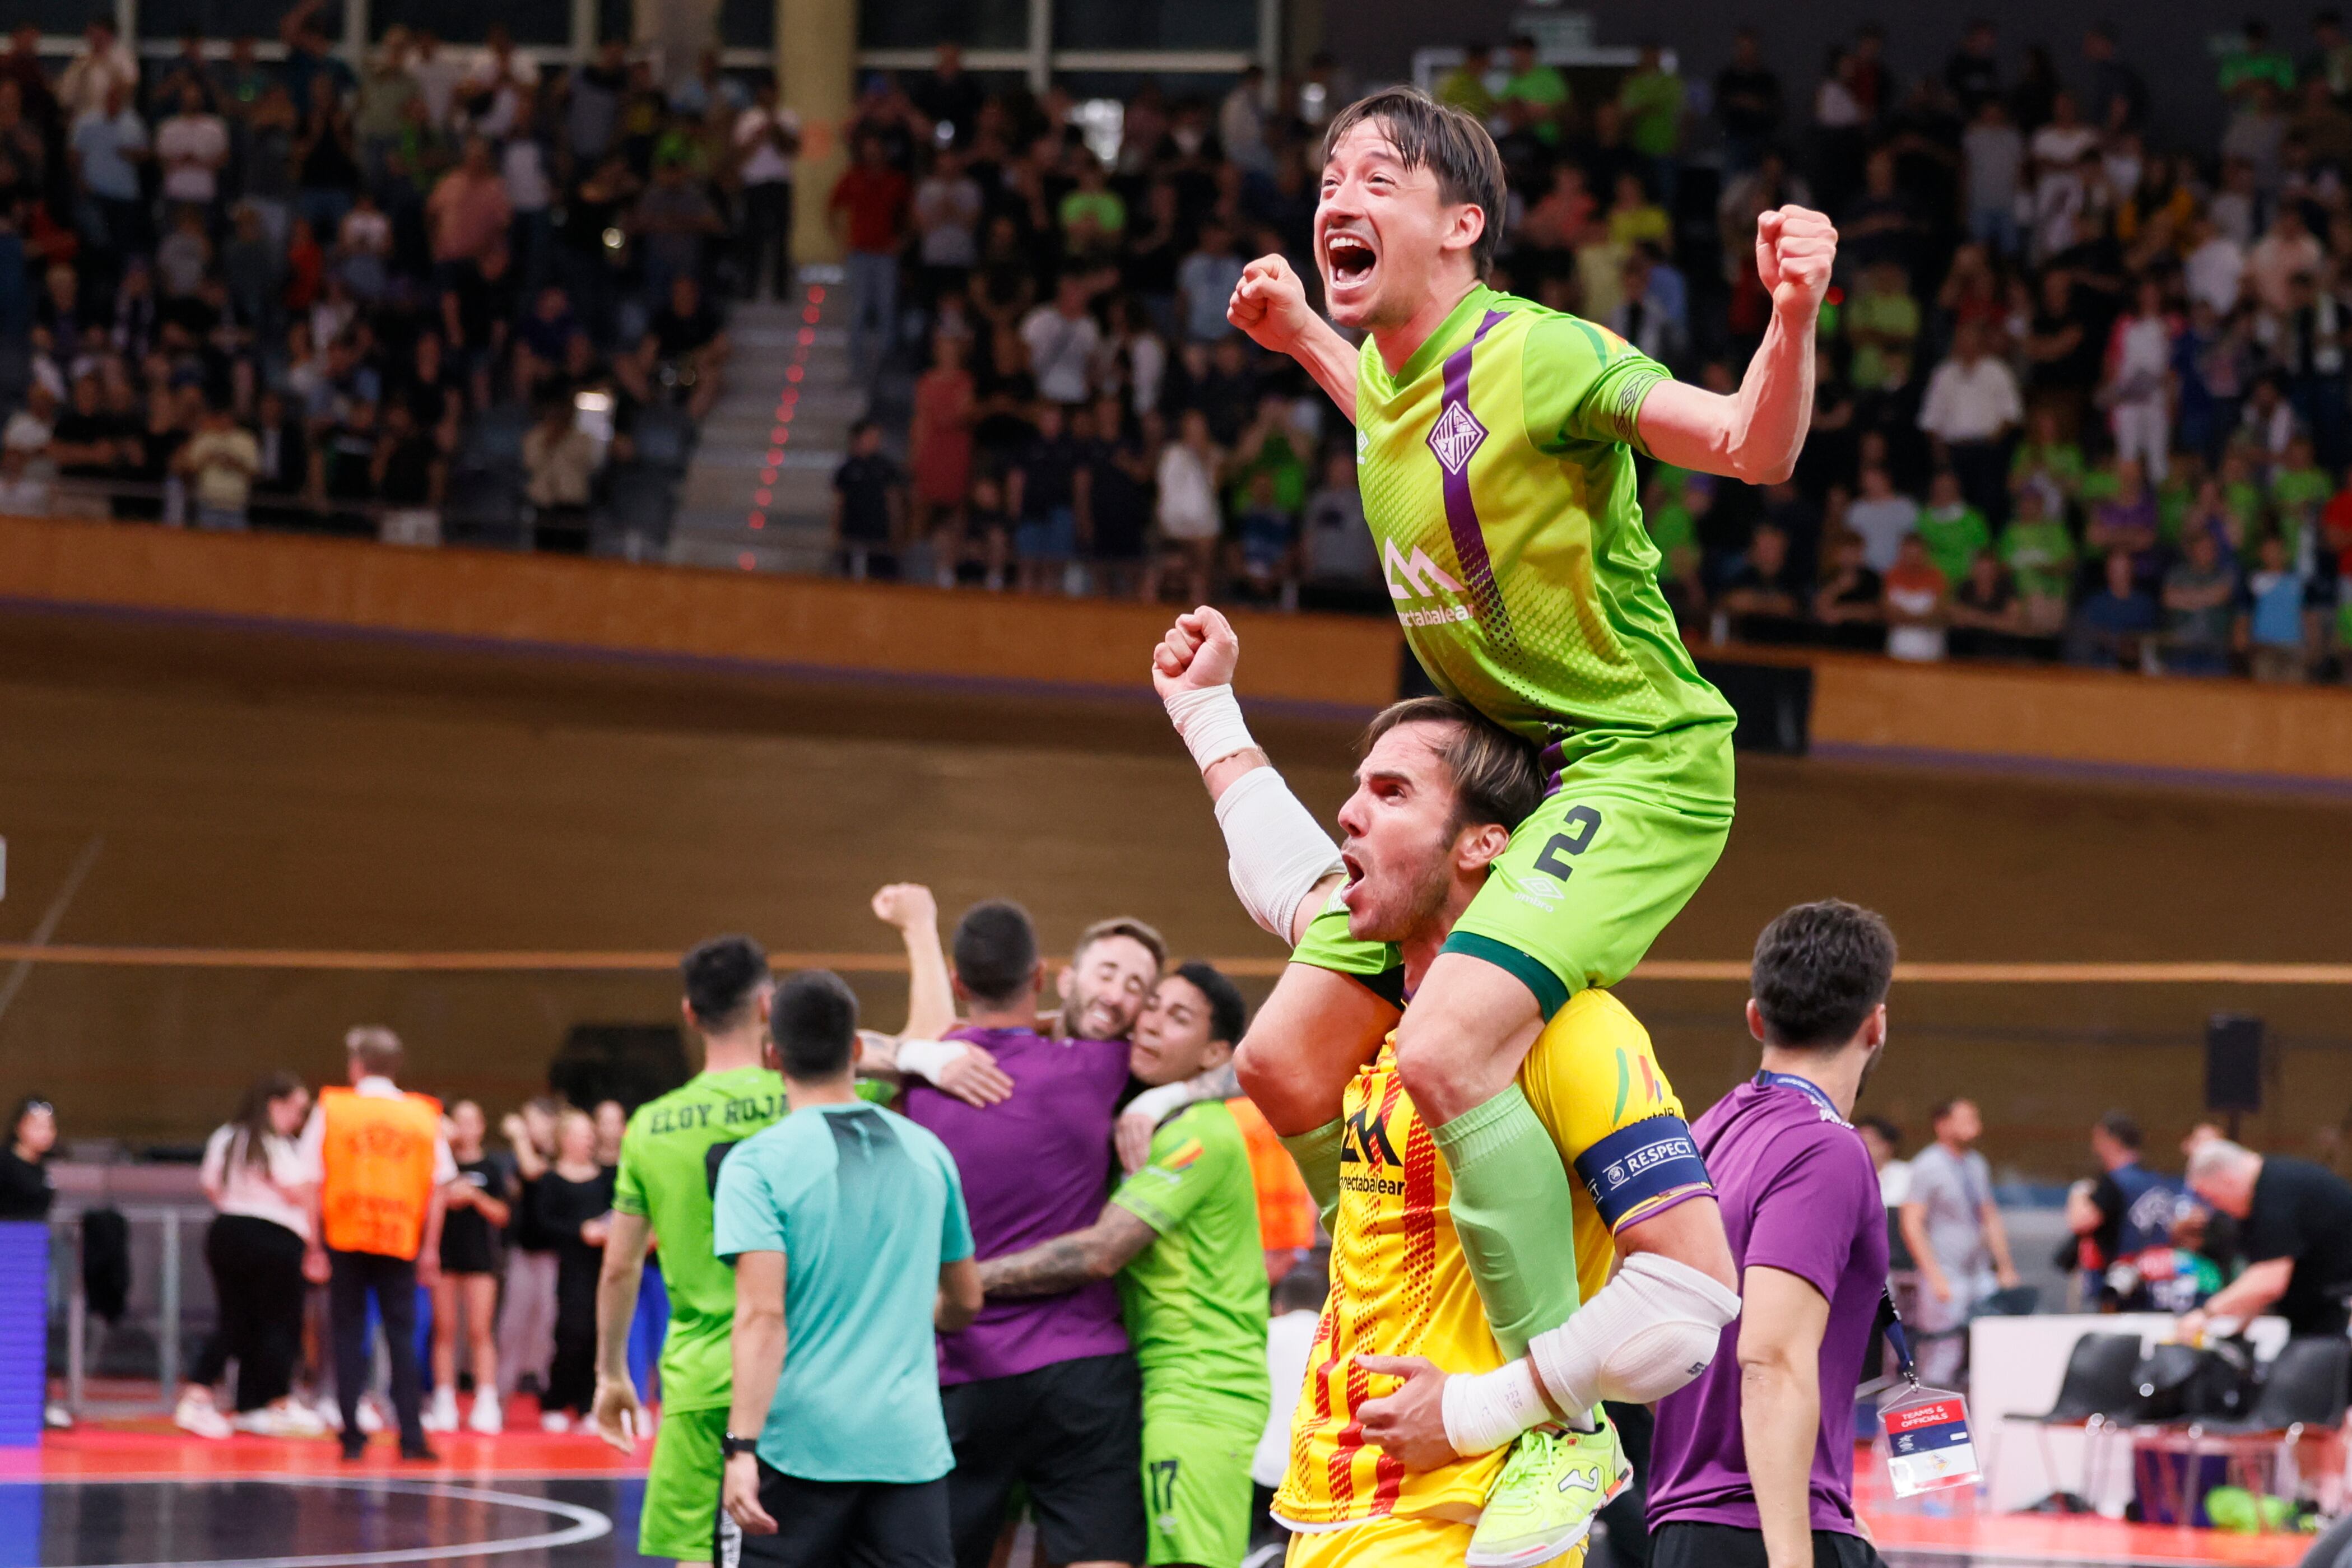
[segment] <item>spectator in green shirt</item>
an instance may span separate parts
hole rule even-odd
[[[2265,531],[2268,500],[2263,488],[2257,480],[2254,455],[2244,442],[2235,442],[2224,452],[2220,475],[2222,499],[2231,524],[2231,537],[2242,564],[2249,568],[2256,561],[2260,540]]]
[[[2001,558],[2010,570],[2023,607],[2023,624],[2028,632],[2054,635],[2064,627],[2076,559],[2075,545],[2064,523],[2050,514],[2041,487],[2030,485],[2017,492],[2017,509],[2003,534],[2000,546]]]
[[[1635,70],[1622,82],[1616,102],[1622,114],[1626,143],[1651,164],[1651,185],[1669,211],[1675,206],[1685,105],[1685,84],[1680,77],[1663,68],[1661,47],[1654,43],[1643,43]]]
[[[1892,367],[1898,361],[1907,366],[1922,325],[1918,302],[1908,293],[1902,267],[1891,261],[1876,264],[1864,271],[1857,292],[1845,309],[1843,323],[1852,351],[1849,378],[1857,392],[1875,392],[1900,382]]]
[[[2296,74],[2293,60],[2285,52],[2272,47],[2267,25],[2259,18],[2248,18],[2243,26],[2240,47],[2223,57],[2219,69],[2218,85],[2222,96],[2233,101],[2252,97],[2259,84],[2269,83],[2283,96],[2294,89]]]
[[[1657,578],[1679,622],[1687,624],[1699,620],[1706,610],[1706,600],[1701,571],[1696,523],[1713,507],[1712,479],[1660,465],[1644,500],[1643,524],[1661,558]]]
[[[2041,491],[2046,514],[2056,517],[2082,495],[2086,465],[2079,444],[2063,438],[2056,412],[2046,406],[2034,410],[2030,420],[2027,438],[2018,445],[2011,459],[2010,485],[2014,496],[2031,487]]]
[[[1556,68],[1538,62],[1535,39],[1523,34],[1509,41],[1510,75],[1499,96],[1502,113],[1515,132],[1530,133],[1548,147],[1559,145],[1562,133],[1562,124],[1572,99],[1566,79]]]
[[[2287,542],[2290,559],[2297,558],[2304,534],[2316,526],[2320,512],[2336,490],[2335,483],[2328,471],[2316,463],[2314,444],[2309,436],[2299,433],[2290,440],[2282,462],[2273,467],[2270,482],[2270,496],[2282,536]]]
[[[1498,110],[1498,99],[1486,82],[1493,69],[1493,50],[1490,45],[1480,42],[1465,46],[1463,62],[1438,80],[1432,94],[1438,101],[1463,110],[1484,123],[1493,119]]]
[[[1940,468],[1931,479],[1928,505],[1920,514],[1916,528],[1935,564],[1953,584],[1966,581],[1978,553],[1989,547],[1992,538],[1983,513],[1965,501],[1957,475],[1950,468]]]
[[[1122,197],[1108,188],[1107,174],[1101,163],[1088,152],[1078,155],[1077,186],[1063,197],[1056,214],[1067,251],[1076,256],[1091,256],[1115,249],[1123,236],[1127,214]]]

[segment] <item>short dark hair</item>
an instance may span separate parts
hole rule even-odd
[[[804,1083],[838,1078],[848,1070],[856,1048],[857,1002],[854,993],[838,976],[828,970],[808,970],[793,974],[778,988],[772,1009],[771,1028],[783,1076]]]
[[[1375,716],[1360,741],[1359,754],[1366,754],[1387,733],[1407,723],[1451,725],[1455,734],[1435,747],[1454,783],[1457,800],[1454,828],[1493,823],[1515,830],[1540,803],[1547,784],[1534,746],[1496,725],[1470,706],[1442,695],[1425,695],[1396,702]]]
[[[1209,1039],[1237,1046],[1247,1026],[1248,1009],[1237,987],[1219,970],[1205,961],[1192,959],[1179,966],[1172,973],[1198,989],[1208,1002],[1210,1012]]]
[[[1118,916],[1096,922],[1081,932],[1071,952],[1074,965],[1096,943],[1112,937],[1125,937],[1139,943],[1150,954],[1156,968],[1164,968],[1167,961],[1167,946],[1164,939],[1155,927],[1135,917]]]
[[[679,962],[684,998],[698,1027],[706,1030],[719,1030],[741,1025],[758,992],[772,978],[768,960],[761,946],[748,936],[737,934],[711,937],[690,949]]]
[[[1343,137],[1360,124],[1377,123],[1407,168],[1429,167],[1438,182],[1440,199],[1446,204],[1475,205],[1486,217],[1481,235],[1471,249],[1471,260],[1481,281],[1491,275],[1506,210],[1507,183],[1503,162],[1492,136],[1479,120],[1463,110],[1439,102],[1415,88],[1401,86],[1381,89],[1349,105],[1332,120],[1324,141],[1323,155],[1327,163]]]
[[[2116,1143],[2128,1149],[2137,1151],[2143,1146],[2142,1130],[2135,1118],[2122,1110],[2111,1110],[2101,1116],[2096,1124],[2097,1128]]]
[[[950,945],[954,973],[972,999],[987,1005],[1010,1002],[1031,986],[1038,959],[1037,941],[1033,922],[1022,905],[1006,900],[988,900],[971,906],[960,920]]]
[[[1952,1096],[1935,1103],[1930,1111],[1930,1126],[1940,1126],[1956,1110],[1961,1103],[1974,1103],[1966,1096]]]
[[[1903,1143],[1902,1132],[1893,1122],[1882,1116],[1868,1115],[1856,1118],[1853,1124],[1857,1128],[1873,1131],[1886,1144],[1890,1151],[1899,1155]]]
[[[1774,919],[1758,938],[1751,963],[1751,992],[1762,1016],[1766,1043],[1780,1047],[1834,1049],[1845,1045],[1888,993],[1897,946],[1886,922],[1875,913],[1841,900],[1832,899],[1793,906]]]

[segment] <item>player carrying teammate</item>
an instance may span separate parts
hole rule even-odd
[[[1555,1247],[1570,1237],[1587,1303],[1517,1360],[1501,1348],[1480,1310],[1466,1246],[1446,1220],[1459,1197],[1401,1071],[1396,1036],[1297,1113],[1338,1130],[1327,1146],[1292,1141],[1334,1238],[1331,1297],[1320,1324],[1276,1514],[1301,1534],[1293,1568],[1361,1563],[1523,1564],[1552,1561],[1581,1542],[1594,1509],[1622,1487],[1619,1458],[1601,1432],[1573,1430],[1602,1399],[1645,1404],[1683,1385],[1706,1364],[1738,1304],[1720,1218],[1675,1095],[1638,1021],[1605,990],[1584,988],[1549,1020],[1516,1074],[1555,1168],[1573,1165],[1583,1180]],[[1395,944],[1408,993],[1430,973],[1461,918],[1496,882],[1516,827],[1539,808],[1546,781],[1531,747],[1450,698],[1397,704],[1374,721],[1355,791],[1340,812],[1346,885],[1337,904],[1356,941]],[[1227,827],[1255,795],[1286,801],[1234,855],[1234,884],[1253,907],[1286,867],[1329,862],[1330,844],[1255,747],[1204,767],[1204,780]],[[1230,688],[1239,647],[1223,617],[1207,610],[1181,618],[1155,655],[1160,690],[1171,707],[1207,686]],[[1500,1449],[1525,1430],[1557,1419],[1571,1428],[1542,1448],[1549,1463],[1505,1466]],[[1337,872],[1292,904],[1283,934],[1307,938]],[[1578,1527],[1562,1532],[1559,1500],[1580,1500]],[[1372,1399],[1374,1375],[1404,1376],[1402,1386]]]
[[[1328,1104],[1395,1022],[1399,1067],[1454,1182],[1452,1215],[1498,1342],[1515,1357],[1533,1333],[1566,1322],[1578,1302],[1577,1267],[1562,1249],[1570,1195],[1556,1150],[1516,1080],[1530,1043],[1575,993],[1622,978],[1696,890],[1719,854],[1732,815],[1731,709],[1695,669],[1655,580],[1659,555],[1640,524],[1634,449],[1670,464],[1763,484],[1790,472],[1810,420],[1816,316],[1834,263],[1835,232],[1821,214],[1788,206],[1759,216],[1755,260],[1774,313],[1739,392],[1726,397],[1683,385],[1606,329],[1486,287],[1506,186],[1498,152],[1476,120],[1406,88],[1360,99],[1331,121],[1313,239],[1331,320],[1369,334],[1359,351],[1310,308],[1297,275],[1277,256],[1249,264],[1228,314],[1263,347],[1295,357],[1356,423],[1363,503],[1410,644],[1436,685],[1542,749],[1546,799],[1518,829],[1397,1022],[1393,949],[1348,936],[1345,908],[1325,910],[1245,1040],[1237,1064],[1251,1097],[1307,1162],[1331,1160],[1341,1134]],[[1204,770],[1252,745],[1228,690],[1189,692],[1170,712]],[[1328,867],[1328,861],[1268,866],[1246,902],[1278,936]],[[1219,813],[1238,862],[1286,817],[1276,791],[1261,784]],[[1561,1494],[1562,1536],[1583,1529],[1581,1494]],[[1518,1462],[1548,1467],[1559,1457],[1525,1444]]]
[[[1156,1130],[1146,1163],[1114,1192],[1093,1226],[983,1262],[981,1284],[992,1298],[1055,1294],[1117,1275],[1142,1385],[1142,1477],[1149,1536],[1146,1563],[1236,1568],[1248,1549],[1253,1491],[1249,1467],[1268,1411],[1266,1282],[1249,1154],[1240,1128],[1224,1103],[1195,1103]],[[1192,962],[1162,977],[1133,1030],[1132,1074],[1151,1087],[1187,1082],[1224,1064],[1244,1030],[1246,1005],[1230,980],[1206,963]]]
[[[773,983],[764,953],[751,937],[730,935],[697,946],[681,962],[684,1019],[704,1042],[704,1069],[687,1084],[638,1108],[624,1135],[598,1295],[598,1376],[593,1416],[600,1437],[631,1453],[646,1420],[628,1369],[627,1343],[646,1256],[657,1240],[671,1310],[659,1362],[662,1411],[642,1508],[638,1551],[645,1556],[696,1564],[710,1563],[722,1469],[720,1448],[732,1391],[730,1336],[735,1310],[733,1272],[713,1256],[713,1197],[719,1165],[735,1145],[782,1119],[788,1113],[786,1085],[769,1058],[769,1017]],[[936,951],[936,910],[926,890],[898,885],[882,889],[874,900],[875,913],[905,933],[922,932]],[[951,1009],[944,973],[928,977],[917,955],[908,1027],[940,1028],[924,1009]]]

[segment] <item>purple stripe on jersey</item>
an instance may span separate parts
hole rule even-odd
[[[1507,312],[1489,310],[1469,341],[1444,361],[1443,402],[1427,442],[1442,465],[1444,501],[1451,537],[1480,622],[1490,636],[1507,644],[1515,640],[1508,615],[1495,578],[1474,500],[1468,471],[1470,459],[1488,434],[1469,408],[1467,385],[1475,348],[1493,327],[1505,319]]]

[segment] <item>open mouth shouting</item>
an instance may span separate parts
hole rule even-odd
[[[1379,260],[1376,242],[1369,231],[1332,228],[1323,237],[1323,260],[1328,298],[1334,305],[1368,299]]]

